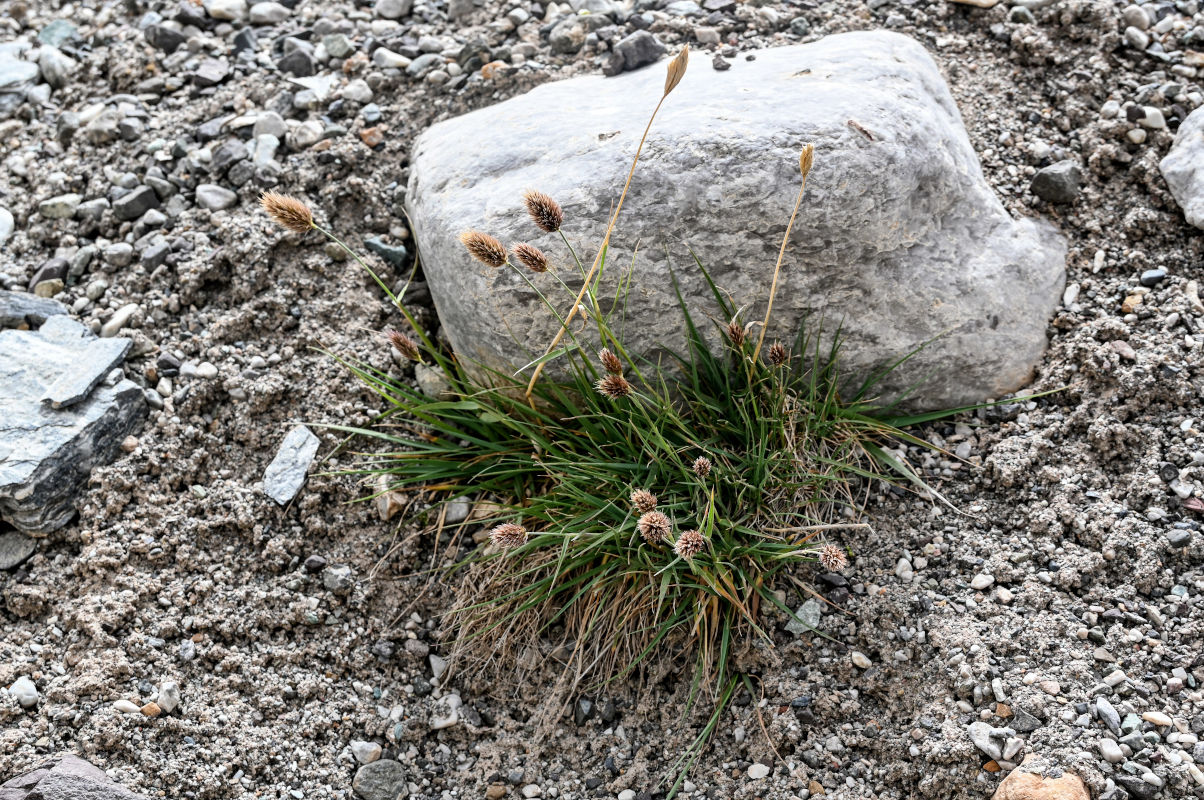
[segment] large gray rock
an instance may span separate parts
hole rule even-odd
[[[319,440],[305,425],[299,425],[291,429],[280,446],[276,455],[265,471],[264,478],[264,491],[281,506],[287,505],[298,493],[305,481],[308,469],[313,460],[319,445]]]
[[[29,534],[44,535],[66,524],[74,513],[74,495],[93,467],[108,462],[145,413],[145,402],[140,388],[114,371],[131,344],[129,340],[98,340],[89,330],[66,315],[50,314],[38,330],[0,330],[0,407],[3,411],[3,423],[0,427],[0,517]]]
[[[886,381],[884,394],[896,394],[926,377],[912,406],[939,407],[975,402],[1023,387],[1044,350],[1046,323],[1060,296],[1064,280],[1065,241],[1049,226],[1030,219],[1012,220],[986,183],[952,97],[933,60],[917,42],[892,32],[861,32],[832,36],[812,44],[758,51],[755,60],[720,74],[696,63],[668,99],[653,127],[617,229],[602,295],[613,295],[639,242],[625,315],[627,348],[653,355],[658,343],[681,350],[685,337],[668,270],[675,269],[690,308],[703,320],[716,309],[688,250],[691,246],[750,321],[763,315],[774,263],[799,184],[798,157],[804,142],[815,144],[815,164],[785,260],[769,339],[791,339],[807,314],[824,320],[827,331],[843,324],[845,369],[861,377],[936,338]],[[616,201],[648,113],[663,91],[664,64],[614,78],[586,77],[540,86],[524,96],[432,126],[416,143],[407,199],[434,299],[454,347],[465,357],[493,365],[520,366],[543,351],[559,326],[518,275],[472,263],[456,237],[469,227],[544,248],[572,279],[560,238],[537,231],[522,211],[522,190],[534,188],[554,196],[565,208],[567,235],[588,261],[601,239],[608,214]],[[570,301],[547,275],[533,278],[566,311]]]
[[[1191,113],[1180,126],[1168,155],[1160,162],[1160,170],[1173,196],[1183,210],[1187,223],[1204,229],[1204,107]]]
[[[34,770],[15,777],[0,785],[0,800],[145,800],[144,796],[134,794],[109,778],[104,772],[87,762],[72,755],[61,755]]]

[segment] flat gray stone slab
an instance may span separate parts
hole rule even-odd
[[[134,794],[110,778],[100,769],[73,755],[65,754],[34,770],[14,777],[0,785],[0,800],[146,800],[144,796]]]
[[[65,315],[53,315],[37,330],[0,330],[0,447],[0,517],[30,535],[44,535],[66,524],[73,515],[75,494],[94,466],[108,463],[115,455],[123,439],[136,427],[147,410],[141,388],[113,372],[120,359],[113,356],[119,348],[123,356],[130,343],[94,348],[97,338],[82,325]],[[43,400],[50,395],[71,403],[58,409]]]
[[[67,314],[68,308],[54,299],[39,297],[30,293],[0,290],[0,328],[27,328],[40,326],[51,316]]]
[[[265,471],[264,478],[264,491],[281,506],[285,505],[297,495],[305,481],[308,469],[316,454],[320,441],[305,425],[298,425],[289,432],[280,446],[276,455]]]
[[[804,320],[822,320],[826,339],[841,328],[843,374],[855,383],[930,342],[878,386],[884,398],[896,398],[917,382],[914,407],[944,409],[1003,395],[1026,385],[1045,350],[1047,323],[1064,290],[1066,243],[1055,227],[1031,218],[1011,218],[985,178],[949,88],[922,43],[897,33],[874,31],[833,35],[812,43],[756,51],[756,59],[716,73],[699,52],[653,124],[616,229],[599,295],[609,299],[629,283],[620,314],[626,350],[656,360],[685,347],[685,330],[671,276],[676,275],[686,304],[715,347],[720,337],[706,321],[717,312],[711,292],[694,261],[692,250],[749,321],[762,319],[783,234],[800,185],[799,156],[805,143],[814,143],[814,166],[784,260],[767,341],[792,342]],[[406,202],[440,320],[460,357],[502,369],[518,368],[544,352],[560,325],[518,273],[473,263],[457,237],[467,228],[542,248],[572,285],[580,283],[559,235],[542,233],[525,214],[521,194],[529,188],[550,194],[565,210],[565,233],[588,264],[595,254],[651,110],[663,93],[665,62],[610,78],[590,76],[546,83],[518,97],[431,126],[414,144]],[[531,278],[564,313],[572,302],[548,275]]]
[[[122,338],[95,339],[87,343],[78,353],[78,368],[62,375],[48,390],[42,401],[57,409],[66,407],[85,399],[97,385],[115,368],[120,365],[133,343],[131,339]]]
[[[37,544],[35,540],[20,531],[9,530],[0,534],[0,570],[7,570],[14,569],[28,559],[36,550]]]

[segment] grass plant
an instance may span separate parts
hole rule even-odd
[[[533,191],[524,196],[525,209],[538,230],[561,234],[564,258],[584,281],[575,292],[558,276],[557,258],[523,242],[509,247],[486,233],[468,230],[461,239],[470,256],[493,269],[516,271],[561,324],[543,356],[517,373],[462,362],[432,341],[379,278],[374,277],[408,321],[413,335],[394,331],[387,338],[401,355],[440,370],[448,390],[430,398],[402,378],[359,361],[344,361],[380,397],[386,409],[370,429],[328,426],[373,443],[355,469],[377,492],[421,492],[442,502],[465,497],[490,510],[480,522],[489,535],[454,567],[458,601],[449,613],[456,633],[453,666],[504,675],[558,653],[565,677],[565,695],[666,669],[685,671],[691,687],[685,713],[706,697],[705,723],[666,779],[672,796],[746,677],[734,668],[736,653],[755,638],[772,644],[772,627],[793,616],[777,592],[791,586],[808,591],[800,566],[810,562],[839,573],[848,560],[836,533],[861,521],[862,493],[877,479],[921,485],[920,478],[889,450],[895,443],[927,444],[902,428],[943,414],[904,418],[875,403],[875,390],[888,368],[841,395],[840,334],[805,328],[791,341],[765,343],[778,281],[815,152],[810,143],[801,148],[798,199],[780,249],[764,318],[749,324],[697,259],[673,279],[707,284],[715,305],[704,320],[680,302],[686,347],[657,364],[626,348],[615,327],[622,303],[605,304],[599,287],[611,240],[647,131],[589,269],[563,234],[564,212],[552,197]],[[291,231],[317,230],[345,248],[294,199],[269,193],[264,210]],[[685,50],[669,64],[665,88],[648,127],[686,71]],[[569,325],[582,312],[590,325],[588,336]],[[542,374],[551,361],[560,362],[555,379]]]

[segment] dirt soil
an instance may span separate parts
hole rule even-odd
[[[515,95],[540,82],[599,70],[613,31],[569,55],[550,50],[541,4],[515,30],[510,6],[488,0],[453,22],[442,3],[420,5],[395,28],[349,2],[302,2],[243,59],[232,55],[241,24],[207,22],[172,56],[146,44],[144,15],[179,16],[174,3],[9,0],[0,41],[31,40],[56,18],[78,25],[78,39],[61,47],[76,62],[63,88],[0,116],[0,202],[17,221],[0,254],[0,281],[19,289],[51,257],[86,262],[58,297],[95,326],[135,303],[127,374],[163,398],[133,442],[79,493],[79,519],[43,540],[26,563],[0,575],[0,688],[28,675],[40,696],[32,709],[0,695],[0,780],[34,766],[52,752],[74,751],[150,798],[352,798],[356,742],[376,743],[404,768],[412,797],[658,797],[661,779],[704,720],[683,717],[684,678],[616,688],[580,723],[570,711],[541,738],[544,694],[559,674],[556,660],[511,685],[435,681],[448,640],[439,620],[452,598],[422,574],[445,557],[434,538],[416,534],[420,501],[386,524],[353,478],[313,474],[297,500],[282,509],[262,493],[262,473],[291,424],[309,422],[322,438],[320,473],[352,464],[322,423],[364,425],[382,404],[324,350],[402,371],[377,333],[397,323],[369,278],[311,237],[282,233],[256,211],[257,192],[267,185],[302,197],[358,250],[370,236],[411,250],[396,266],[371,256],[391,283],[403,279],[413,258],[402,208],[410,142],[433,121]],[[1174,18],[1158,58],[1127,43],[1124,6],[1076,0],[981,9],[942,1],[803,2],[710,5],[693,19],[639,4],[670,51],[690,41],[700,72],[721,47],[741,51],[881,25],[917,37],[943,66],[989,180],[1012,212],[1051,217],[1070,239],[1067,300],[1049,325],[1050,347],[1030,390],[1064,389],[922,431],[962,460],[910,452],[956,511],[930,498],[881,489],[867,510],[872,529],[842,538],[855,557],[843,577],[800,572],[829,600],[820,627],[829,638],[776,631],[776,647],[754,653],[756,696],[741,695],[688,780],[687,794],[715,798],[989,798],[1009,766],[1032,752],[1080,774],[1097,797],[1204,797],[1192,763],[1204,762],[1204,534],[1199,532],[1204,456],[1201,428],[1204,234],[1185,223],[1157,169],[1183,116],[1203,101],[1189,52],[1204,42],[1204,20],[1195,1],[1144,5],[1154,19]],[[277,69],[279,37],[305,30],[345,34],[358,48],[332,75],[366,78],[381,117],[371,126],[357,103],[312,102]],[[267,109],[293,121],[319,120],[325,138],[308,146],[292,126],[275,162],[238,185],[214,165],[226,134],[209,136],[205,123]],[[374,45],[416,50],[425,35],[449,48],[478,43],[511,66],[422,80],[367,58]],[[37,204],[53,196],[113,197],[159,173],[181,192],[163,198],[163,220],[40,216]],[[1049,206],[1028,191],[1034,171],[1067,157],[1083,165],[1083,189],[1073,205]],[[1146,738],[1117,764],[1102,757],[1101,695]],[[122,713],[114,702],[149,703],[164,681],[177,681],[182,702],[169,714]],[[970,722],[1010,728],[1007,757],[993,759],[971,741]],[[198,182],[235,188],[235,205],[211,212],[191,201]],[[107,139],[89,108],[98,102],[141,125]],[[213,86],[194,77],[203,58],[221,58],[231,71]],[[1171,129],[1142,126],[1124,107],[1160,108]],[[452,693],[464,700],[455,725],[432,730]],[[216,378],[169,375],[179,363],[216,366]],[[171,249],[158,265],[141,254],[159,232]],[[121,241],[136,245],[132,264],[108,250]],[[723,44],[699,44],[699,28],[719,30]],[[1170,715],[1170,727],[1139,719],[1147,711]],[[1167,274],[1146,288],[1139,278],[1155,268]],[[755,762],[771,766],[769,777],[749,777]]]

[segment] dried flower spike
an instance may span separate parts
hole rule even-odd
[[[637,527],[644,540],[651,544],[655,544],[667,540],[671,531],[671,523],[668,517],[661,512],[653,510],[643,514],[637,522]]]
[[[664,95],[668,95],[678,84],[684,76],[687,67],[689,50],[687,44],[668,65],[664,91]]]
[[[288,230],[303,234],[316,227],[313,218],[312,213],[306,204],[296,198],[273,191],[265,191],[260,198],[260,204],[264,211],[278,224]]]
[[[460,235],[460,240],[473,258],[493,268],[501,267],[507,263],[507,251],[501,241],[492,236],[476,231],[466,231]]]
[[[528,213],[535,224],[542,230],[548,233],[555,233],[561,229],[563,222],[563,211],[559,204],[548,195],[538,191],[528,190],[524,195],[524,201]]]
[[[526,543],[529,537],[527,530],[520,525],[512,523],[504,523],[492,529],[489,534],[489,538],[494,545],[504,549],[510,549],[518,547]]]
[[[847,565],[847,557],[843,549],[836,545],[830,544],[825,544],[820,549],[818,557],[819,564],[827,571],[837,573],[842,572]]]
[[[809,143],[804,146],[800,155],[800,172],[805,179],[812,169],[814,153],[814,145]]]
[[[678,556],[684,559],[690,559],[703,549],[706,543],[705,537],[698,530],[688,530],[680,534],[674,546],[674,550]]]
[[[630,497],[633,506],[642,513],[646,513],[654,510],[657,505],[657,498],[650,492],[644,489],[632,490]]]
[[[607,348],[603,348],[598,355],[600,362],[608,374],[615,375],[620,375],[623,371],[623,367],[621,361],[612,351]]]
[[[770,364],[775,367],[781,367],[789,360],[789,354],[785,347],[779,342],[775,342],[769,349],[767,353],[767,357]]]
[[[549,267],[548,261],[544,253],[537,248],[527,243],[520,243],[514,245],[511,252],[519,262],[535,273],[543,273],[547,271]]]
[[[614,374],[610,374],[598,381],[597,386],[598,391],[603,395],[613,400],[629,396],[632,392],[632,388],[629,382],[621,375]]]
[[[412,339],[399,331],[391,330],[387,332],[386,337],[391,345],[403,356],[409,360],[418,362],[422,360],[421,355],[416,342]]]
[[[741,348],[746,340],[746,331],[744,327],[740,325],[738,319],[733,318],[728,324],[726,330],[729,339],[732,345],[737,349]]]
[[[695,474],[700,478],[704,479],[710,474],[712,467],[712,463],[706,456],[699,456],[693,463],[692,467]]]

